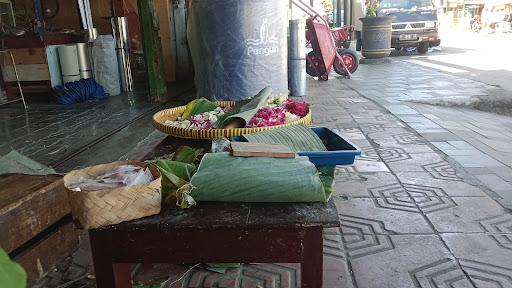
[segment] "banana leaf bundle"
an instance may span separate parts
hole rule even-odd
[[[248,202],[327,202],[327,196],[318,172],[315,166],[305,156],[299,156],[292,158],[248,157],[234,157],[224,151],[223,153],[208,153],[204,155],[196,173],[192,176],[190,184],[190,191],[182,191],[184,200],[192,198],[196,201]]]
[[[327,151],[327,149],[322,141],[311,129],[304,125],[297,125],[276,129],[268,130],[252,134],[243,135],[243,138],[249,142],[273,144],[281,144],[289,147],[293,152],[306,151]],[[321,180],[328,198],[334,191],[334,178],[335,166],[326,166],[322,167],[317,167],[319,174]]]

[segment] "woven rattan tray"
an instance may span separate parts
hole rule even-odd
[[[170,119],[173,116],[178,116],[182,115],[186,108],[186,106],[181,106],[164,110],[157,112],[153,117],[153,126],[162,132],[175,137],[193,139],[211,139],[223,137],[229,138],[235,136],[239,136],[245,134],[250,134],[270,129],[278,128],[301,124],[309,125],[312,121],[311,109],[307,115],[298,120],[281,125],[262,127],[245,128],[225,129],[216,129],[202,130],[186,128],[173,127],[165,125],[165,121]],[[230,107],[235,105],[235,102],[229,101],[217,101],[216,104],[222,107]]]

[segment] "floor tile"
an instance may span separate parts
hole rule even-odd
[[[500,239],[496,239],[500,235],[470,234],[442,234],[441,236],[449,248],[458,260],[462,268],[465,272],[473,281],[478,288],[497,287],[512,288],[512,246],[505,246],[500,243]],[[512,243],[512,237],[508,236],[503,236],[507,238],[508,243]]]
[[[365,160],[356,159],[354,163],[353,167],[355,171],[363,173],[368,172],[389,172],[389,170],[387,166],[382,162],[369,161]]]
[[[393,174],[385,172],[379,172],[375,173],[340,173],[336,176],[336,180],[335,189],[337,194],[345,195],[351,197],[370,197],[369,189],[399,183],[397,179]]]
[[[366,242],[360,253],[355,253],[349,257],[358,287],[373,288],[392,288],[419,287],[423,288],[448,287],[474,287],[457,264],[438,236],[432,235],[390,235],[383,241]]]
[[[422,214],[413,206],[403,206],[403,203],[410,204],[411,202],[406,194],[392,198],[355,198],[344,201],[335,202],[339,214],[343,233],[348,234],[363,234],[367,233],[388,234],[421,233],[432,233],[434,232]]]
[[[410,159],[406,159],[390,163],[387,163],[390,169],[394,172],[423,172],[424,170],[423,165],[427,165],[441,162],[443,159],[436,153],[419,153],[417,154],[409,154]]]
[[[485,185],[492,190],[496,190],[500,191],[503,190],[507,190],[512,192],[512,183],[508,182],[504,180],[500,177],[495,174],[485,174],[481,175],[475,175],[478,180],[479,180]]]
[[[448,204],[441,206],[443,209],[426,214],[427,218],[429,219],[436,230],[443,233],[456,232],[474,233],[475,232],[486,232],[485,224],[496,217],[509,217],[509,212],[502,207],[495,201],[487,197],[438,197],[437,201],[443,201]],[[503,232],[512,233],[512,221],[510,221],[510,227],[505,226]]]
[[[424,189],[428,189],[441,190],[435,195],[442,196],[458,197],[465,196],[488,197],[486,193],[482,191],[479,187],[471,185],[465,182],[460,178],[452,177],[448,177],[452,174],[442,174],[436,173],[432,174],[425,172],[400,172],[396,175],[402,183],[405,184],[417,185],[419,187],[424,187]],[[442,170],[438,172],[442,172]]]

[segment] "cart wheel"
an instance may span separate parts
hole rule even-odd
[[[354,51],[346,49],[343,49],[338,51],[346,67],[350,73],[354,73],[357,70],[358,66],[358,62],[357,55]],[[336,73],[343,76],[347,76],[347,74],[341,62],[336,57],[335,62],[333,67]]]
[[[324,74],[320,76],[319,79],[321,81],[327,81],[328,79],[328,75],[326,74]]]
[[[324,66],[322,58],[320,54],[314,51],[312,51],[307,54],[306,61],[306,71],[308,75],[315,77],[320,77],[320,75],[322,75],[326,73],[325,66]]]

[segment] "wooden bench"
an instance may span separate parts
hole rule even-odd
[[[63,184],[61,176],[53,175],[42,176],[20,175],[1,175],[0,180],[0,247],[6,251],[13,259],[21,264],[27,272],[29,286],[36,282],[65,258],[74,252],[78,244],[78,230],[74,227],[70,214],[71,210]]]
[[[182,209],[175,207],[168,209],[160,214],[89,231],[97,284],[97,288],[131,287],[130,268],[132,263],[187,263],[191,264],[211,262],[272,263],[301,263],[301,287],[322,288],[323,250],[323,228],[339,227],[337,211],[334,202],[323,203],[201,203],[188,209]],[[181,141],[173,141],[168,138],[149,154],[152,157],[169,153]]]

